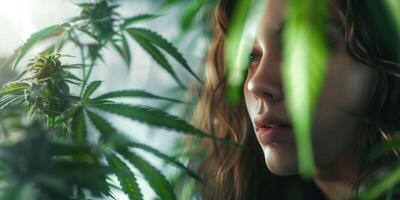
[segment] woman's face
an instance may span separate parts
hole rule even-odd
[[[279,175],[291,175],[298,173],[297,162],[297,154],[294,135],[284,101],[281,72],[282,72],[282,43],[285,6],[289,0],[269,0],[257,34],[250,65],[244,88],[246,106],[259,142],[263,150],[267,166],[272,173]],[[357,132],[358,121],[354,114],[359,114],[365,108],[374,75],[374,70],[354,60],[346,50],[344,36],[341,30],[342,19],[336,4],[331,1],[329,18],[327,26],[327,33],[328,45],[330,54],[325,82],[316,111],[312,135],[315,164],[317,168],[335,168],[336,166],[348,164],[347,162],[355,159],[358,141]],[[267,124],[286,124],[286,127],[272,127]],[[273,131],[273,135],[268,135]]]

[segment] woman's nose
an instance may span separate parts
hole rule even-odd
[[[249,79],[247,83],[247,87],[248,91],[257,97],[267,101],[275,102],[282,101],[283,97],[281,73],[280,59],[267,58],[267,56],[263,56],[260,61],[258,66],[255,66],[254,72],[251,74],[249,74]]]

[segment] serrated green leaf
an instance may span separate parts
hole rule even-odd
[[[100,44],[101,44],[100,38],[99,38],[91,32],[83,28],[77,28],[77,30],[78,30],[85,34],[89,37],[94,40]]]
[[[80,69],[84,67],[88,67],[90,65],[80,64],[64,64],[60,66],[62,67],[60,68],[67,69]]]
[[[227,142],[222,139],[214,137],[196,128],[185,121],[175,116],[173,116],[163,111],[153,108],[145,106],[130,105],[122,104],[115,104],[109,103],[111,104],[103,104],[93,105],[93,107],[115,114],[123,116],[132,120],[136,120],[150,125],[158,127],[177,131],[184,134],[191,134],[196,136],[210,138]]]
[[[123,151],[119,153],[132,164],[135,168],[139,170],[144,177],[155,192],[161,199],[166,200],[172,200],[176,199],[176,196],[170,183],[161,172],[141,157],[130,151]]]
[[[30,84],[25,82],[11,82],[6,85],[1,89],[0,90],[0,97],[7,95],[14,94],[18,93],[29,88],[30,86]]]
[[[130,69],[131,61],[131,52],[129,46],[129,44],[124,33],[121,33],[122,45],[122,49],[124,53],[125,57],[125,62],[127,63],[128,69]]]
[[[63,33],[64,29],[62,25],[54,25],[45,28],[31,35],[31,37],[27,40],[23,46],[16,50],[15,54],[16,54],[15,60],[12,68],[14,71],[17,65],[18,65],[20,61],[30,49],[31,48],[37,43],[42,40],[46,39],[53,36],[60,35]]]
[[[76,110],[80,107],[74,107],[76,106],[68,108],[66,111],[65,111],[58,117],[57,118],[55,123],[58,124],[62,123],[66,123],[67,125],[67,122],[71,120],[75,114]]]
[[[145,38],[140,35],[132,34],[130,34],[136,42],[146,50],[159,65],[169,73],[182,88],[186,88],[185,87],[176,74],[172,67],[166,59],[164,55],[151,43]]]
[[[29,119],[31,119],[36,115],[37,109],[35,105],[30,105],[28,110],[27,117]]]
[[[18,102],[16,101],[22,101],[20,102],[24,101],[24,96],[22,95],[16,95],[14,96],[9,96],[9,98],[7,98],[5,97],[0,100],[0,111],[5,108],[13,104],[14,103]]]
[[[115,91],[104,94],[96,97],[92,99],[93,101],[110,99],[110,98],[129,97],[147,98],[156,99],[165,100],[178,103],[183,103],[183,102],[178,100],[169,98],[163,97],[149,93],[145,91],[141,90],[122,90],[120,91]]]
[[[124,162],[114,154],[111,154],[106,156],[108,162],[111,168],[115,169],[115,173],[119,181],[123,191],[128,195],[130,200],[138,200],[143,199],[143,196],[140,189],[136,179],[136,176]]]
[[[95,113],[89,110],[86,110],[88,116],[90,120],[98,131],[100,132],[101,137],[104,141],[104,143],[109,143],[119,145],[125,144],[126,141],[122,139],[121,140],[122,136],[120,136],[118,131],[106,120],[102,117]]]
[[[87,87],[82,96],[82,101],[86,103],[89,98],[97,88],[101,85],[102,81],[94,81],[90,83]]]
[[[85,119],[84,109],[81,107],[79,107],[75,112],[72,119],[72,137],[74,140],[81,141],[86,141],[87,139],[87,131]]]
[[[128,70],[130,69],[131,59],[131,54],[128,42],[126,39],[126,38],[122,32],[121,35],[121,45],[119,45],[114,41],[113,40],[112,44],[123,59],[126,64],[128,68]]]
[[[139,15],[128,18],[125,19],[123,25],[121,26],[126,27],[130,25],[141,21],[154,19],[155,18],[160,17],[160,15],[146,14],[141,14],[143,15]]]
[[[82,80],[73,74],[67,71],[63,71],[62,73],[64,78],[66,79],[73,80],[80,82],[82,82]]]
[[[312,1],[294,0],[289,3],[287,24],[285,25],[284,36],[284,47],[283,74],[284,92],[287,98],[285,99],[294,128],[299,159],[299,166],[300,174],[304,177],[311,177],[314,171],[314,163],[311,139],[312,123],[316,106],[324,80],[328,54],[325,40],[326,20],[328,4],[327,0]]]
[[[182,170],[191,177],[200,182],[203,182],[202,178],[195,172],[192,170],[188,168],[183,164],[175,159],[165,154],[154,148],[144,144],[133,142],[129,142],[129,147],[138,148],[150,153],[158,157],[164,161],[168,163],[170,163]]]
[[[165,39],[160,35],[157,33],[147,29],[139,28],[130,28],[126,30],[128,33],[134,37],[139,37],[143,38],[148,41],[152,44],[156,45],[172,56],[174,58],[191,74],[200,82],[201,82],[201,80],[192,70],[185,59],[183,58],[182,54],[178,51],[174,45]]]

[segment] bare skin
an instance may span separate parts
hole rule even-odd
[[[349,181],[358,171],[358,162],[359,154],[357,146],[359,130],[359,120],[355,115],[359,114],[365,107],[365,99],[369,98],[371,85],[375,71],[352,58],[346,50],[344,38],[341,28],[342,19],[334,2],[331,1],[329,20],[327,24],[330,54],[325,82],[317,109],[312,134],[313,146],[316,169],[314,180],[317,185],[325,195],[327,199],[351,199],[351,185]],[[253,119],[260,115],[271,116],[289,122],[289,118],[284,102],[281,73],[282,55],[282,30],[285,20],[285,8],[289,0],[269,0],[260,26],[256,34],[256,40],[253,49],[253,56],[251,64],[243,90],[249,116],[253,122],[253,127],[257,127]],[[272,144],[264,144],[260,142],[268,169],[275,174],[284,176],[298,174],[296,145],[293,132],[289,138]]]

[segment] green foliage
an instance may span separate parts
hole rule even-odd
[[[124,20],[123,26],[126,27],[127,27],[133,24],[138,22],[150,20],[161,16],[157,15],[149,14],[142,14],[144,15],[139,15],[128,18]]]
[[[100,132],[100,140],[107,144],[107,142],[109,146],[117,146],[119,147],[126,142],[124,141],[120,135],[119,137],[119,132],[105,119],[97,114],[91,111],[87,111],[90,120],[98,131]]]
[[[177,76],[172,67],[167,60],[163,54],[155,46],[143,37],[139,35],[132,35],[133,38],[150,54],[154,60],[170,74],[176,81],[179,85],[180,87],[184,89],[185,87],[184,85]]]
[[[153,99],[164,100],[177,103],[183,103],[182,101],[170,98],[158,96],[145,91],[139,90],[123,90],[119,91],[115,91],[104,94],[103,94],[92,99],[91,102],[108,100],[109,99],[124,97],[133,97],[144,98]]]
[[[35,44],[48,38],[53,36],[60,35],[64,30],[63,26],[61,25],[54,25],[45,28],[33,34],[32,35],[23,46],[18,49],[15,53],[15,55],[12,59],[14,62],[12,66],[13,71],[17,66],[21,60],[26,54]]]
[[[115,169],[116,171],[116,176],[117,176],[123,191],[126,192],[131,200],[138,200],[143,199],[143,196],[141,192],[135,176],[135,175],[125,163],[119,158],[115,155],[111,154],[107,156],[107,160],[111,168]]]
[[[233,103],[237,103],[240,99],[240,94],[241,88],[248,62],[246,55],[250,54],[251,43],[245,43],[245,38],[244,34],[246,19],[250,10],[251,1],[238,1],[238,3],[235,7],[234,11],[235,15],[233,17],[228,35],[227,36],[227,41],[226,52],[224,57],[227,64],[228,72],[228,94],[229,98]]]
[[[179,18],[179,23],[183,37],[187,33],[194,30],[199,29],[204,34],[209,34],[208,20],[207,16],[208,12],[211,8],[217,4],[218,0],[198,0],[194,1],[186,0],[165,0],[160,6],[157,12],[162,13],[169,9],[174,7],[178,7],[182,11]]]
[[[84,93],[83,94],[82,98],[82,102],[85,102],[86,103],[91,95],[92,95],[95,90],[101,85],[101,81],[95,81],[91,83],[90,83],[87,87]]]
[[[265,1],[253,0],[251,1],[238,1],[238,5],[235,5],[233,18],[227,35],[224,59],[228,69],[228,94],[229,100],[233,103],[238,103],[240,99],[243,83],[249,63],[248,55],[250,54],[255,35],[246,35],[245,32],[255,32],[255,28],[260,20],[262,15]]]
[[[396,0],[387,0],[385,1],[387,8],[392,16],[393,21],[394,20],[397,27],[397,31],[400,32],[400,5],[398,1]]]
[[[193,23],[194,20],[196,16],[200,11],[209,1],[210,0],[198,0],[196,1],[190,1],[187,6],[187,7],[183,13],[182,16],[180,23],[181,28],[183,31],[187,31],[192,27]]]
[[[172,200],[176,199],[176,197],[172,187],[169,182],[165,177],[165,176],[158,171],[158,170],[145,160],[139,156],[132,152],[127,151],[123,151],[122,154],[129,162],[133,165],[143,174],[145,179],[147,180],[158,196],[162,199],[168,200]]]
[[[124,34],[123,33],[119,36],[122,37],[118,40],[114,40],[112,43],[112,44],[123,59],[128,67],[128,69],[130,69],[131,61],[131,57],[129,45],[127,40]],[[121,44],[118,44],[119,40]]]
[[[0,96],[3,96],[11,94],[17,94],[19,92],[24,91],[24,90],[29,88],[30,87],[29,83],[23,82],[11,82],[4,86],[0,91]]]
[[[74,108],[74,116],[73,116],[71,124],[72,124],[71,130],[72,138],[77,141],[86,141],[88,133],[87,132],[87,128],[85,120],[85,115],[84,111],[82,107],[76,107],[78,108]]]
[[[217,138],[198,129],[189,124],[185,121],[177,117],[168,114],[163,111],[153,108],[145,106],[140,106],[123,104],[105,103],[103,104],[99,104],[93,105],[93,107],[125,117],[130,119],[135,120],[151,125],[164,128],[174,130],[186,134],[191,134],[196,136],[209,138],[226,142],[224,139]]]
[[[88,33],[96,38],[100,44],[108,42],[115,34],[115,30],[114,24],[118,15],[114,10],[119,6],[115,5],[111,5],[106,1],[100,1],[97,3],[88,3],[78,4],[82,9],[80,18],[90,21]]]
[[[156,156],[168,163],[172,164],[179,168],[195,180],[199,182],[203,182],[202,178],[195,172],[187,167],[182,163],[178,161],[174,158],[163,153],[156,149],[144,144],[132,142],[129,142],[129,147],[136,148],[144,150],[149,153],[151,153]]]
[[[286,102],[294,127],[297,146],[298,144],[299,166],[301,175],[305,177],[310,177],[314,169],[314,164],[311,138],[311,134],[315,110],[324,81],[327,62],[327,51],[325,35],[328,5],[328,1],[323,0],[311,1],[290,1],[288,9],[288,17],[284,35],[284,61],[283,68],[284,90],[287,97]]]
[[[399,184],[400,178],[400,172],[399,163],[397,162],[389,166],[379,170],[376,172],[374,174],[371,178],[368,185],[364,188],[363,189],[358,197],[358,199],[367,200],[379,199],[383,197],[385,194],[387,199],[393,199],[390,194],[386,192],[391,192],[391,190],[397,189],[398,191],[399,187],[395,188],[395,186]]]
[[[174,58],[189,72],[195,77],[196,77],[199,82],[201,80],[200,79],[191,69],[187,62],[174,46],[157,33],[147,29],[137,28],[129,28],[127,30],[130,35],[135,38],[140,37],[138,38],[143,38],[153,44],[161,48],[165,51],[167,52]]]
[[[33,122],[30,126],[19,128],[20,132],[17,138],[2,144],[0,147],[0,168],[2,172],[1,178],[3,183],[0,187],[2,192],[0,198],[9,200],[16,199],[32,198],[39,199],[74,199],[74,191],[84,188],[89,191],[94,197],[107,196],[111,195],[108,184],[105,180],[109,170],[99,162],[95,152],[88,146],[64,141],[64,142],[55,141],[48,136],[49,130],[47,130],[38,122]],[[56,130],[53,130],[49,133],[58,134]],[[91,176],[82,176],[82,174],[87,174]]]

